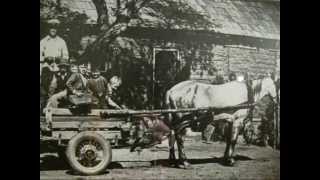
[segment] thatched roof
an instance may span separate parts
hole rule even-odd
[[[68,8],[73,11],[77,11],[77,12],[86,14],[89,18],[88,22],[96,23],[97,18],[97,14],[96,9],[94,5],[91,0],[61,0],[61,5]]]
[[[280,40],[280,0],[184,0],[199,13],[203,13],[209,16],[212,21],[215,25],[211,30],[217,32],[228,34],[238,35]],[[95,12],[95,8],[91,0],[64,0],[63,2],[70,8],[77,11],[86,13],[92,20],[97,20],[97,13]],[[142,10],[142,16],[143,22],[141,23],[132,23],[131,26],[136,26],[137,24],[141,27],[158,27],[165,24],[161,19],[150,16],[145,13],[143,13],[149,10],[146,8]],[[111,14],[113,8],[115,7],[115,1],[106,1]],[[186,27],[178,27],[177,25],[176,29],[181,29]],[[111,16],[110,20],[115,19]]]
[[[210,30],[226,34],[238,35],[280,40],[280,10],[278,5],[273,3],[263,1],[246,1],[224,0],[187,0],[188,4],[200,13],[208,15],[212,21],[216,25]],[[159,19],[146,15],[141,16],[144,20],[144,24],[140,25],[146,27],[156,27],[163,24],[164,27],[166,23]],[[183,29],[186,27],[180,27],[176,26],[175,28],[179,29]]]

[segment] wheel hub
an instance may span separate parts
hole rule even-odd
[[[85,145],[80,151],[80,156],[84,159],[90,161],[94,161],[97,157],[97,150],[95,146],[91,145]]]

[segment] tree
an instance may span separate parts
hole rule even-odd
[[[92,1],[94,4],[96,8],[98,16],[97,21],[97,22],[101,28],[103,30],[108,29],[108,28],[110,24],[109,16],[108,11],[107,5],[105,0],[92,0]]]
[[[116,0],[116,7],[112,13],[108,13],[108,8],[105,0],[92,0],[96,7],[98,15],[98,20],[101,32],[100,34],[94,43],[90,45],[82,57],[84,59],[94,61],[104,61],[103,57],[106,56],[106,51],[112,42],[124,32],[126,31],[131,23],[138,25],[145,23],[142,17],[147,16],[152,17],[161,21],[159,24],[159,28],[171,29],[176,28],[201,29],[207,29],[214,26],[212,19],[209,19],[207,15],[194,9],[194,8],[189,5],[187,0]],[[109,15],[113,13],[115,21],[111,22]],[[97,53],[103,56],[98,57],[97,58]]]
[[[205,14],[196,10],[188,2],[188,0],[114,0],[110,1],[102,0],[91,0],[95,6],[98,14],[97,21],[97,29],[98,31],[96,40],[88,46],[86,48],[78,60],[85,62],[90,62],[93,66],[105,63],[109,61],[112,65],[112,70],[107,72],[111,74],[122,74],[123,84],[119,90],[119,95],[115,96],[130,108],[137,109],[148,109],[152,103],[150,101],[152,94],[152,67],[147,58],[137,59],[134,52],[138,52],[143,55],[148,53],[140,49],[136,39],[120,36],[131,26],[140,26],[145,25],[163,29],[207,29],[214,26],[214,22]],[[81,30],[87,28],[86,22],[88,18],[86,15],[72,11],[68,8],[59,6],[59,1],[53,0],[40,0],[40,22],[44,22],[51,18],[57,18],[61,20],[64,27],[60,28],[63,30],[69,46],[69,51],[77,53],[79,49],[80,40],[84,34]],[[184,68],[186,74],[189,68]],[[120,45],[125,43],[125,47]],[[106,58],[108,57],[116,57],[114,58]],[[192,63],[188,61],[187,64]]]
[[[133,49],[139,51],[143,54],[137,46],[136,39],[130,38],[118,38],[131,26],[150,25],[154,27],[155,23],[158,28],[170,30],[173,29],[203,30],[212,28],[215,24],[206,14],[198,11],[188,3],[188,0],[114,0],[115,7],[107,7],[105,0],[92,0],[96,7],[98,15],[97,21],[100,28],[100,33],[97,38],[85,51],[80,60],[81,61],[88,61],[94,64],[101,64],[106,61],[113,61],[110,57],[116,55],[116,62],[113,62],[113,70],[116,70],[116,74],[121,74],[123,79],[123,84],[119,94],[119,100],[131,108],[136,109],[148,109],[153,102],[150,101],[153,95],[151,86],[152,82],[152,65],[149,64],[147,59],[143,60],[136,58],[133,52],[129,51]],[[130,44],[132,48],[126,49],[116,48],[120,49],[121,53],[116,53],[114,48],[119,41],[126,41],[125,43]],[[183,71],[189,70],[185,67]],[[120,70],[126,73],[117,72]],[[108,9],[112,11],[110,13]]]

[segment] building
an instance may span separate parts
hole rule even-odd
[[[154,64],[155,72],[158,67],[156,67],[157,61],[162,61],[160,56],[157,56],[158,52],[172,54],[178,59],[180,68],[183,68],[187,64],[187,60],[191,50],[194,50],[192,59],[190,71],[190,79],[208,79],[212,80],[217,73],[223,74],[225,77],[231,72],[241,73],[250,72],[254,77],[272,71],[279,71],[280,61],[280,0],[191,0],[187,2],[199,12],[209,15],[217,25],[215,28],[207,30],[188,29],[188,27],[176,27],[169,30],[164,28],[164,22],[160,19],[144,14],[142,15],[143,23],[132,23],[124,36],[135,39],[138,45],[143,48],[150,63]],[[97,17],[94,6],[90,0],[65,0],[66,5],[70,8],[80,12],[85,13],[90,17],[92,23]],[[107,1],[108,7],[110,9],[115,6],[114,1]],[[125,41],[120,45],[125,47]]]

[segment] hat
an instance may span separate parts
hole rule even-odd
[[[69,67],[70,65],[67,59],[61,59],[61,61],[58,65],[60,68],[62,66]]]
[[[78,66],[83,68],[87,68],[86,64],[82,63],[81,62]]]
[[[54,24],[59,25],[60,23],[61,22],[57,19],[50,19],[49,21],[48,19],[48,24]]]
[[[44,62],[49,62],[54,60],[54,57],[50,56],[44,58]]]
[[[100,72],[100,69],[95,67],[90,70],[93,72]]]
[[[52,28],[56,28],[60,25],[60,21],[57,19],[51,19],[47,21],[48,25]]]

